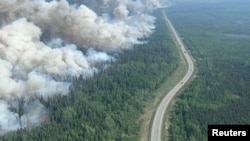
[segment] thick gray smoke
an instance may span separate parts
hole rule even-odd
[[[115,59],[107,53],[123,49],[129,49],[135,44],[139,44],[144,43],[140,40],[148,37],[152,34],[154,27],[154,17],[150,16],[148,12],[154,7],[161,4],[156,0],[149,0],[145,1],[135,0],[102,0],[100,4],[94,4],[89,0],[89,2],[85,0],[83,5],[71,5],[65,0],[48,2],[43,0],[0,0],[0,132],[1,134],[22,128],[29,128],[40,125],[47,116],[46,108],[37,100],[30,100],[39,97],[52,97],[55,95],[65,95],[69,93],[69,88],[71,84],[66,78],[71,77],[90,77],[98,71],[100,64],[104,65]],[[95,11],[90,9],[89,6],[93,9],[98,9]],[[78,49],[87,51],[84,53]],[[22,103],[20,108],[20,98]]]

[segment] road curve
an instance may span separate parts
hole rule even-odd
[[[151,129],[151,141],[161,141],[161,136],[162,130],[163,120],[165,113],[165,112],[168,107],[170,102],[178,92],[188,81],[191,78],[194,71],[194,64],[191,58],[191,55],[187,52],[181,39],[177,33],[175,29],[170,21],[167,17],[164,11],[163,13],[164,17],[168,26],[172,33],[177,43],[177,46],[179,46],[188,64],[188,69],[184,77],[171,89],[163,99],[157,109],[154,117]]]

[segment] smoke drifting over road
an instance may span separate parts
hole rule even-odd
[[[70,81],[63,78],[72,77],[91,77],[94,73],[98,72],[98,65],[107,63],[115,59],[108,53],[124,49],[129,49],[135,44],[139,44],[143,43],[142,39],[149,37],[153,31],[155,18],[149,15],[150,11],[155,7],[161,4],[155,0],[142,1],[138,0],[101,0],[93,4],[94,1],[88,0],[84,0],[81,4],[77,3],[72,5],[65,0],[57,1],[31,0],[0,0],[0,99],[0,129],[2,134],[22,128],[30,128],[39,125],[47,115],[46,108],[37,100],[30,100],[39,97],[52,97],[55,95],[65,95],[69,93]],[[18,112],[20,108],[20,99],[22,99],[22,113]]]

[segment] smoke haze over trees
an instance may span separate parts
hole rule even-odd
[[[160,6],[160,2],[156,1],[111,0],[95,1],[85,0],[80,3],[72,0],[70,3],[66,0],[56,1],[32,0],[16,0],[12,1],[6,0],[0,0],[0,92],[0,119],[1,133],[28,127],[39,126],[42,121],[48,116],[48,112],[43,104],[42,105],[36,97],[42,97],[46,99],[57,95],[65,95],[69,93],[69,88],[71,85],[70,78],[76,78],[80,77],[85,78],[91,77],[101,69],[106,68],[115,58],[111,55],[124,49],[130,49],[136,44],[142,44],[153,32],[155,18],[149,14],[155,7]]]

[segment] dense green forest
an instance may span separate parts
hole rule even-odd
[[[10,132],[5,135],[0,137],[1,141],[87,141],[111,141],[115,140],[120,141],[137,141],[140,128],[139,116],[142,114],[147,102],[154,97],[153,92],[165,79],[173,73],[178,66],[178,61],[179,55],[174,43],[171,38],[165,24],[161,11],[157,11],[154,15],[157,17],[156,24],[156,28],[154,33],[148,40],[147,38],[148,43],[136,46],[131,50],[125,50],[116,54],[115,56],[116,60],[110,63],[110,66],[106,69],[104,69],[90,78],[85,79],[81,78],[72,80],[71,93],[65,96],[58,96],[52,99],[45,100],[40,98],[41,103],[45,105],[49,111],[49,116],[41,127],[37,127],[32,129],[21,129],[15,132]]]
[[[203,3],[196,1],[192,2],[188,2],[180,0],[176,5],[167,10],[167,14],[179,33],[184,38],[183,40],[189,50],[196,60],[198,71],[195,78],[179,96],[177,101],[171,113],[170,120],[169,139],[173,141],[203,141],[207,140],[207,125],[212,124],[250,124],[250,72],[250,16],[249,1],[244,0],[234,1],[223,1],[212,2],[208,1]]]

